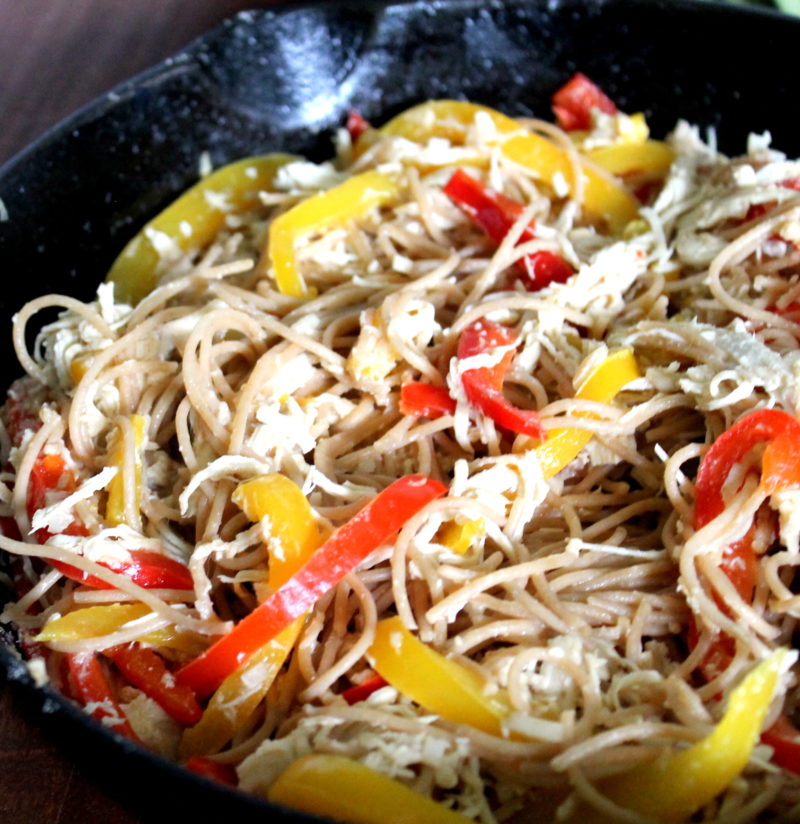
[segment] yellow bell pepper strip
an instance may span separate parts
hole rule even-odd
[[[150,607],[140,603],[110,604],[80,608],[47,622],[35,639],[40,642],[65,643],[106,636],[120,630],[127,624],[152,613]],[[190,653],[198,654],[199,636],[171,626],[141,634],[135,640],[153,646],[159,646]]]
[[[69,363],[68,371],[74,385],[78,384],[88,370],[92,359],[96,353],[92,350],[83,350],[73,358]]]
[[[384,824],[389,820],[394,824],[466,824],[470,819],[424,796],[399,782],[344,756],[329,754],[311,754],[298,759],[282,772],[267,791],[269,801],[319,816],[360,824]]]
[[[119,630],[126,624],[152,613],[149,606],[139,603],[130,604],[112,604],[80,608],[47,622],[35,639],[44,642],[69,642],[108,635]]]
[[[591,161],[611,174],[618,176],[623,176],[633,173],[644,173],[660,176],[667,172],[675,159],[675,152],[664,142],[653,140],[647,140],[641,143],[617,143],[598,147],[588,150],[585,154]]]
[[[576,398],[604,403],[609,403],[624,386],[641,376],[631,349],[622,349],[610,354],[588,377],[576,393]],[[553,477],[574,459],[592,438],[592,431],[576,428],[559,428],[548,431],[546,441],[535,448],[545,478]],[[594,417],[588,413],[575,413],[580,417]]]
[[[278,473],[261,476],[238,485],[232,495],[232,500],[252,522],[259,522],[266,516],[269,520],[269,531],[280,547],[281,552],[270,552],[269,563],[269,586],[275,591],[293,576],[320,545],[321,537],[311,508],[303,492],[293,481]]]
[[[265,275],[271,263],[279,291],[288,296],[302,298],[313,297],[314,293],[306,284],[296,265],[295,244],[299,237],[326,229],[349,219],[363,216],[371,209],[397,199],[400,189],[390,178],[374,170],[354,176],[336,187],[308,198],[274,219],[270,225],[267,244],[257,264],[257,273]]]
[[[222,167],[201,180],[189,189],[154,218],[128,243],[112,265],[106,280],[115,283],[115,296],[117,300],[135,304],[148,294],[157,284],[161,256],[156,245],[159,238],[185,252],[202,248],[210,242],[223,225],[226,216],[240,214],[258,206],[258,192],[271,189],[277,169],[296,158],[290,155],[274,153],[240,160]]]
[[[413,141],[422,143],[433,137],[445,137],[455,143],[462,142],[466,130],[474,121],[479,112],[488,116],[496,128],[502,153],[510,160],[528,169],[549,185],[557,175],[562,177],[574,191],[573,170],[566,152],[544,137],[524,130],[515,120],[490,108],[462,101],[438,100],[425,103],[407,110],[383,126],[381,131],[384,135],[404,137]],[[583,170],[585,184],[583,205],[594,217],[607,220],[613,231],[621,231],[627,223],[637,217],[638,205],[634,197],[616,182],[606,177],[587,165]]]
[[[498,737],[503,736],[503,722],[510,713],[510,705],[499,695],[486,695],[484,682],[476,673],[445,657],[420,641],[407,630],[398,616],[378,621],[374,640],[366,655],[374,670],[400,692],[427,710],[449,720],[471,726]]]
[[[201,720],[183,733],[179,753],[182,759],[219,752],[251,715],[268,691],[294,646],[303,625],[304,616],[301,616],[258,650],[245,664],[226,677],[211,698]],[[275,591],[293,576],[310,558],[322,541],[310,506],[301,489],[289,479],[277,473],[258,477],[238,485],[232,496],[233,501],[240,507],[250,520],[256,522],[268,517],[270,533],[280,548],[280,552],[270,551],[269,566],[269,585]]]
[[[622,775],[603,781],[599,788],[601,792],[617,804],[664,824],[684,821],[724,790],[744,769],[758,740],[766,714],[774,696],[780,676],[787,663],[788,650],[778,649],[753,669],[731,693],[725,713],[712,732],[705,738],[688,748],[667,753]],[[581,814],[581,818],[585,823],[588,817]]]
[[[105,519],[110,525],[115,526],[127,523],[125,516],[125,506],[126,494],[124,474],[122,468],[124,457],[124,450],[122,442],[122,433],[120,430],[117,434],[117,441],[112,449],[110,465],[116,467],[120,470],[110,481],[108,487],[108,495]],[[138,511],[141,502],[142,448],[146,423],[145,417],[134,413],[130,418],[130,422],[133,428],[136,447],[134,489],[135,506]]]
[[[393,482],[373,499],[349,521],[334,532],[302,567],[264,602],[196,659],[177,672],[178,680],[188,684],[202,697],[217,689],[225,678],[247,661],[264,645],[301,616],[375,550],[392,539],[405,523],[430,502],[446,493],[448,488],[439,482],[420,475],[408,475]]]
[[[211,697],[202,716],[196,724],[183,732],[179,747],[179,755],[181,759],[220,752],[252,715],[269,690],[295,645],[303,626],[305,616],[301,616],[264,645],[242,666],[226,677]]]
[[[447,547],[455,553],[462,555],[471,547],[474,540],[484,532],[485,523],[482,517],[460,523],[456,521],[449,521],[442,526],[436,538],[437,542]]]

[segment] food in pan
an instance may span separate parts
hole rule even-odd
[[[248,158],[212,172],[153,220],[124,249],[91,303],[51,294],[25,305],[14,318],[14,345],[25,375],[10,387],[4,410],[2,528],[17,598],[2,615],[16,626],[31,669],[113,730],[205,774],[280,803],[344,820],[391,821],[787,821],[800,812],[794,633],[800,607],[795,571],[800,555],[800,164],[770,147],[769,135],[752,135],[742,157],[723,157],[710,136],[681,121],[665,142],[650,139],[644,116],[624,114],[593,82],[578,74],[554,95],[555,125],[456,100],[422,103],[376,129],[354,112],[339,136],[334,161],[318,164],[285,154]],[[30,340],[31,319],[53,306],[61,312]]]

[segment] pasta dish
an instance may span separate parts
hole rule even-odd
[[[789,822],[800,817],[800,740],[794,638],[800,599],[800,164],[771,147],[769,135],[750,135],[744,154],[730,158],[717,149],[714,135],[681,121],[664,141],[651,139],[643,114],[627,114],[580,73],[553,95],[555,121],[508,117],[480,104],[440,100],[417,105],[377,128],[353,111],[328,163],[275,154],[247,158],[214,170],[203,157],[200,181],[147,224],[122,251],[91,303],[49,294],[24,305],[14,319],[13,342],[24,376],[11,385],[2,411],[1,545],[14,598],[3,608],[36,681],[50,684],[111,730],[213,779],[308,813],[357,822]]]

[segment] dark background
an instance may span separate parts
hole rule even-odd
[[[0,0],[0,166],[64,117],[122,81],[169,56],[226,17],[247,8],[271,5],[263,0],[29,0]],[[119,800],[80,771],[63,746],[58,746],[39,726],[39,713],[0,676],[0,823],[5,824],[135,824],[144,820],[130,811],[130,799]],[[148,787],[130,788],[146,797]],[[73,744],[78,751],[82,742]]]

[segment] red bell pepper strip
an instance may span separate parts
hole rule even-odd
[[[194,756],[185,763],[186,768],[197,774],[228,786],[235,787],[239,784],[236,772],[232,766],[215,761],[213,759],[203,756]]]
[[[543,441],[547,438],[538,411],[521,409],[511,404],[502,394],[504,377],[515,353],[510,348],[498,363],[490,367],[481,367],[464,371],[460,377],[469,402],[500,426],[518,434],[525,434]],[[514,332],[499,324],[483,319],[472,324],[461,333],[456,356],[461,360],[489,352],[496,347],[510,347],[516,344],[517,338]]]
[[[768,305],[767,310],[776,314],[782,317],[795,316],[800,312],[800,302],[794,300],[793,302],[784,307],[779,307],[775,305]],[[791,317],[792,321],[797,319],[795,317]]]
[[[443,192],[460,207],[465,214],[474,220],[495,243],[500,244],[525,208],[523,204],[499,192],[494,191],[461,169],[457,169],[443,188]],[[530,225],[523,230],[522,240],[531,240],[535,238],[534,225]]]
[[[34,513],[48,505],[47,496],[49,492],[58,491],[69,493],[73,492],[76,487],[75,476],[67,466],[63,456],[55,453],[39,453],[33,465],[30,475],[26,505],[28,515],[32,518]],[[40,532],[49,536],[43,529]],[[75,526],[70,524],[69,530]]]
[[[109,728],[135,741],[139,741],[113,693],[97,655],[92,652],[66,654],[67,670],[67,684],[71,696],[85,707],[91,716]]]
[[[702,460],[697,476],[694,525],[697,531],[718,516],[725,508],[722,490],[733,467],[745,458],[752,448],[761,442],[768,442],[762,457],[761,485],[769,494],[783,487],[800,485],[800,422],[785,412],[767,409],[754,412],[741,419],[714,442]],[[752,600],[757,574],[757,560],[753,547],[754,527],[747,534],[723,550],[720,566],[745,602]],[[708,677],[724,669],[735,651],[730,639],[720,638],[710,650],[702,666]]]
[[[782,714],[773,725],[761,735],[761,739],[763,743],[773,747],[772,761],[779,766],[800,775],[800,731]]]
[[[577,73],[552,96],[552,109],[556,117],[557,125],[565,131],[586,130],[592,128],[592,110],[597,109],[604,113],[612,115],[618,112],[617,106],[598,86],[585,75],[581,73]]]
[[[355,144],[359,137],[371,127],[370,123],[355,109],[351,109],[348,113],[346,124],[346,128],[350,136],[352,143]]]
[[[365,700],[373,693],[382,687],[387,686],[388,682],[380,675],[376,674],[363,682],[347,689],[341,695],[349,705],[352,705]]]
[[[699,529],[719,515],[724,509],[722,490],[731,470],[758,443],[767,442],[761,461],[761,487],[768,495],[787,488],[800,486],[800,422],[792,416],[779,410],[759,410],[742,418],[714,442],[704,457],[697,475],[694,526]],[[745,601],[752,599],[757,573],[757,560],[753,547],[754,526],[747,534],[724,551],[720,566]],[[762,735],[762,741],[774,748],[773,762],[800,775],[800,734],[785,716],[781,716],[775,724]],[[727,667],[736,652],[732,638],[723,635],[712,643],[700,669],[709,680]],[[698,635],[695,623],[690,621],[688,641],[691,648],[696,645]]]
[[[480,226],[493,242],[500,244],[524,210],[524,205],[503,194],[492,190],[459,168],[453,174],[443,190],[472,220]],[[564,283],[574,272],[573,268],[557,254],[543,250],[524,256],[517,264],[527,291],[536,291],[552,283]],[[535,239],[535,227],[532,221],[523,231],[520,237],[520,243]]]
[[[0,516],[0,534],[14,540],[21,540],[21,535],[16,520],[9,516]]]
[[[282,630],[302,615],[376,549],[391,540],[404,524],[427,504],[447,492],[447,487],[437,481],[418,475],[408,475],[390,484],[349,521],[334,532],[330,537],[294,575],[233,629],[177,673],[178,682],[189,685],[201,698],[211,693],[233,672]]]
[[[401,386],[399,409],[402,414],[418,417],[436,418],[446,415],[455,413],[456,403],[445,387],[431,385],[420,382],[410,382]]]
[[[99,563],[111,571],[128,577],[134,583],[146,589],[158,588],[184,590],[192,590],[194,586],[193,580],[187,567],[172,559],[156,552],[144,550],[133,550],[129,552],[130,560],[106,561]],[[64,563],[57,561],[50,561],[51,565],[69,579],[97,589],[110,589],[114,587],[97,577]]]
[[[763,217],[775,208],[776,202],[773,201],[769,202],[751,204],[745,216],[740,223],[747,223]],[[789,178],[779,183],[780,186],[794,191],[800,191],[800,178]],[[780,235],[775,235],[774,238],[780,239]]]
[[[194,586],[192,577],[187,567],[177,561],[153,551],[132,550],[129,560],[102,562],[101,565],[116,573],[128,576],[134,583],[145,588],[161,588],[191,590]],[[46,506],[48,492],[59,490],[70,493],[77,487],[72,471],[68,468],[61,454],[40,453],[31,471],[27,501],[28,515],[32,518],[35,512]],[[68,564],[52,560],[51,565],[68,578],[91,587],[101,589],[114,588],[105,582]],[[85,536],[89,533],[84,525],[74,520],[65,530],[64,534]],[[52,534],[45,529],[39,529],[36,534],[39,543],[46,543]]]
[[[192,689],[185,685],[177,683],[173,674],[167,667],[163,659],[153,650],[135,643],[130,643],[106,649],[102,653],[111,660],[129,683],[137,688],[161,706],[164,711],[182,725],[189,726],[197,723],[202,716],[202,710]]]
[[[792,460],[786,461],[781,458],[781,453],[790,449],[793,456],[800,456],[800,421],[787,413],[773,409],[764,409],[753,412],[742,418],[715,441],[704,456],[696,476],[694,526],[697,531],[718,516],[725,508],[722,492],[725,483],[733,467],[744,459],[753,447],[764,442],[768,443],[762,463],[762,475],[761,482],[771,493],[783,487],[800,483],[800,469]]]
[[[565,283],[574,273],[574,269],[562,258],[553,252],[542,250],[525,256],[521,262],[525,269],[526,276],[522,278],[523,283],[528,291],[536,291],[553,283]]]

